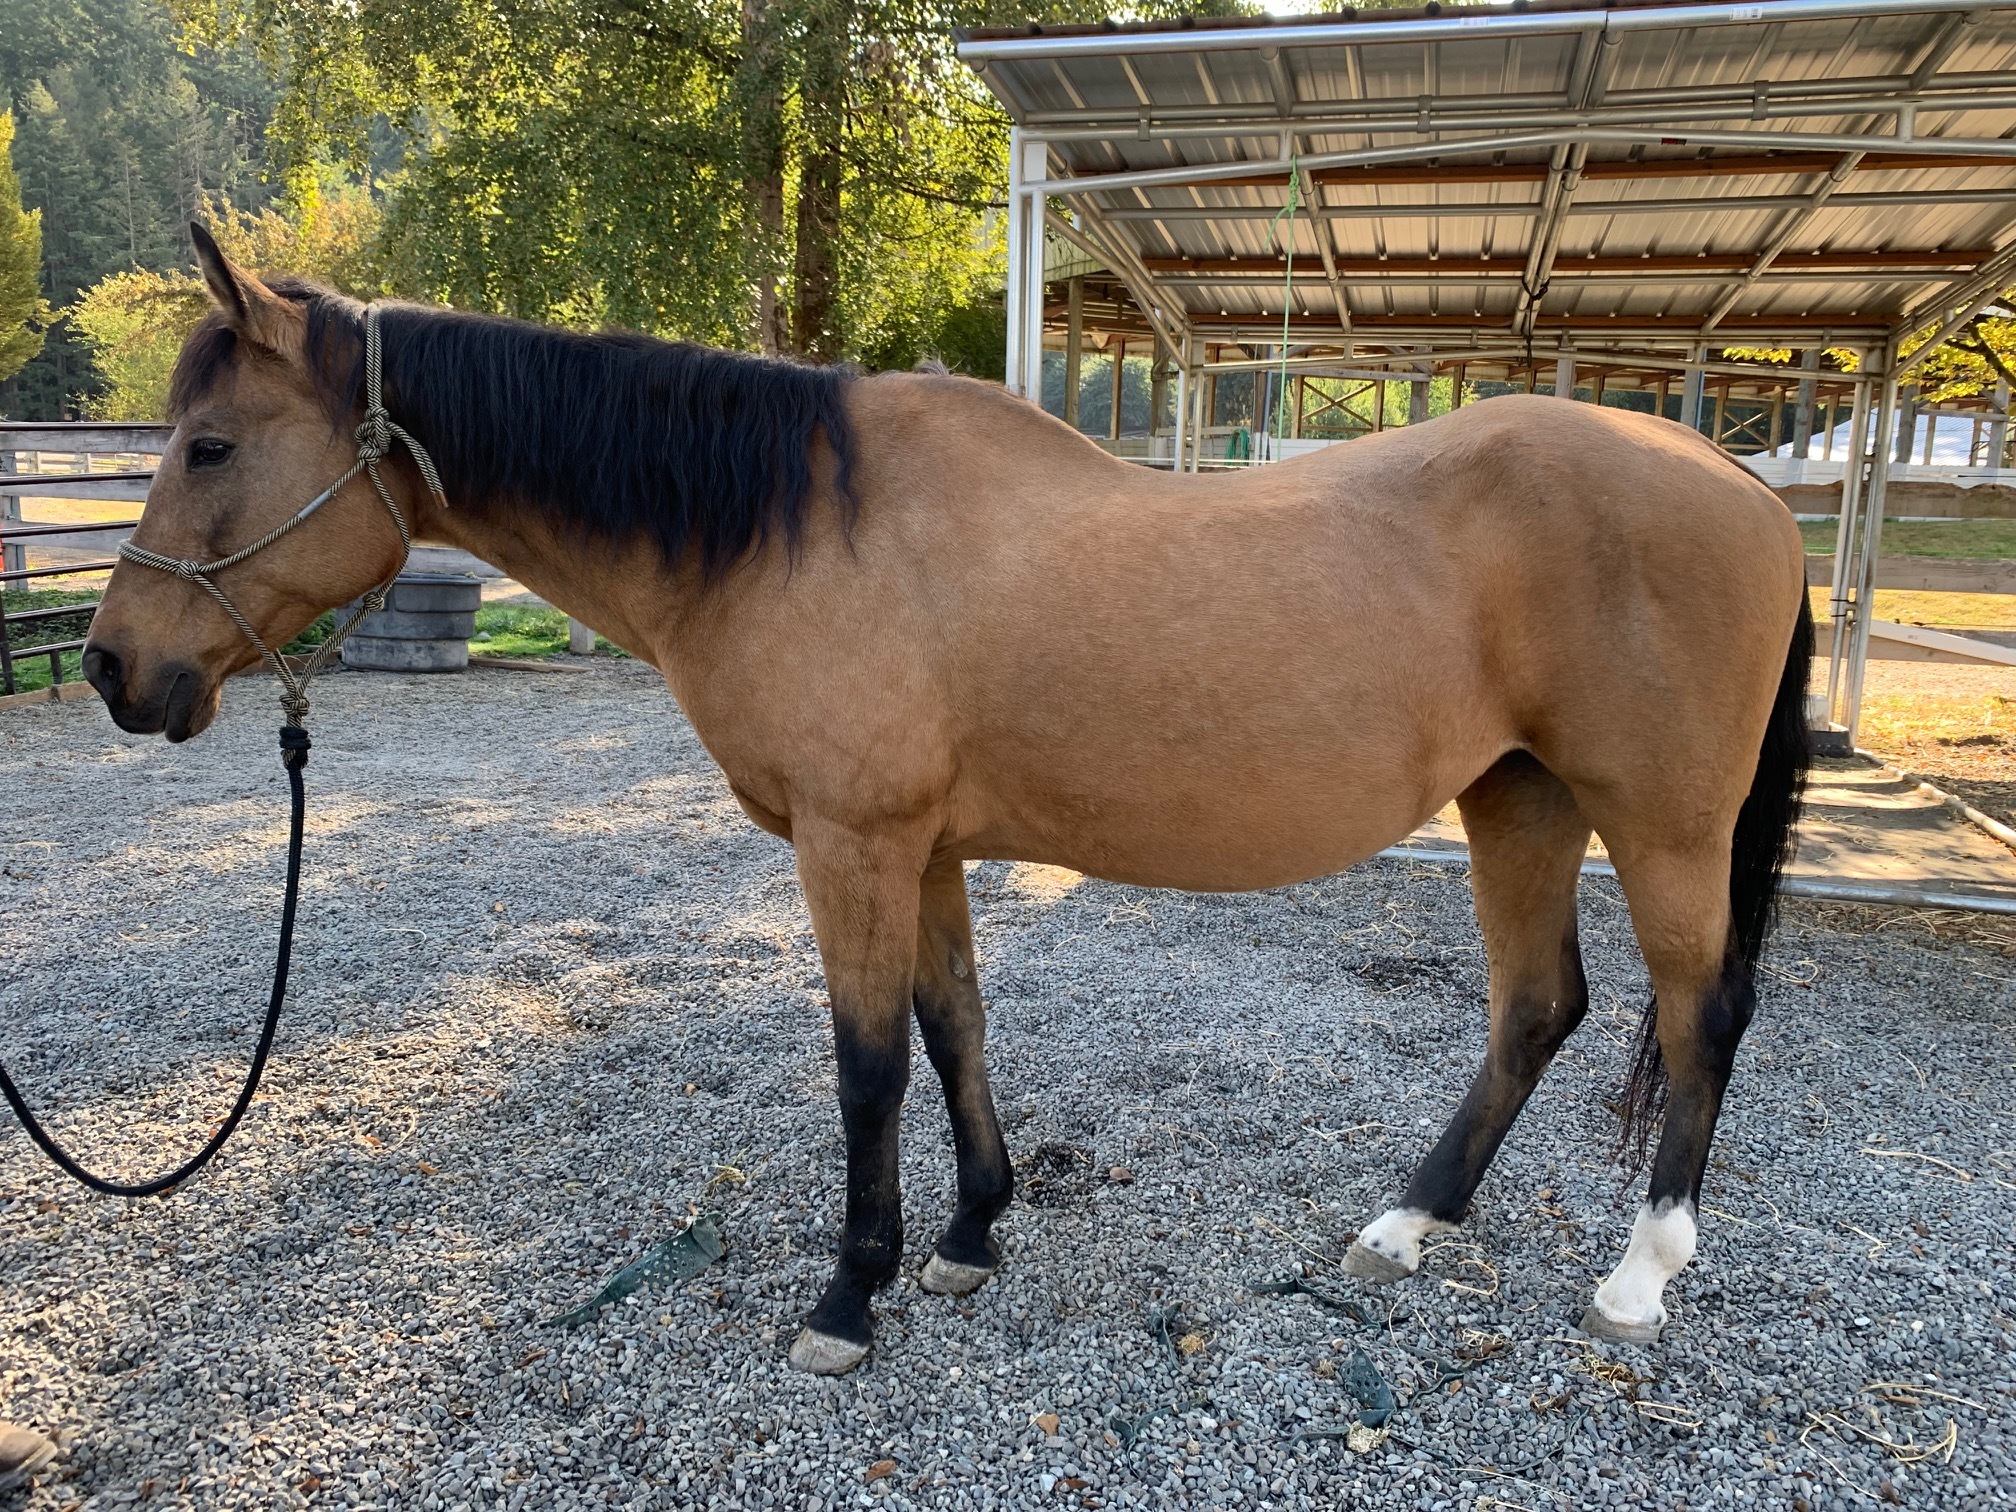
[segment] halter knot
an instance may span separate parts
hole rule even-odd
[[[173,561],[172,572],[187,582],[197,582],[202,576],[202,564],[193,560],[181,559]]]
[[[382,460],[389,454],[393,439],[393,427],[386,411],[381,406],[368,409],[355,433],[360,459],[368,463]]]

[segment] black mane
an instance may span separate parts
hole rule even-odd
[[[778,532],[795,549],[813,493],[812,450],[822,432],[836,459],[837,504],[849,521],[854,504],[848,484],[852,441],[844,395],[852,370],[815,367],[625,333],[579,334],[509,318],[387,303],[380,313],[385,404],[392,417],[428,448],[453,509],[478,513],[522,502],[560,528],[625,543],[647,537],[673,565],[695,552],[704,578],[712,582]],[[307,360],[334,423],[345,429],[362,406],[363,306],[315,286],[277,275],[263,280],[274,292],[302,306],[307,319]],[[212,384],[236,353],[236,332],[214,314],[200,326],[177,361],[169,413],[180,414]]]

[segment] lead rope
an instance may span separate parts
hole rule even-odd
[[[284,897],[272,987],[262,1027],[240,1093],[223,1122],[197,1153],[168,1174],[140,1183],[118,1183],[89,1172],[59,1146],[33,1113],[1,1063],[0,1092],[33,1142],[68,1175],[92,1190],[112,1196],[141,1197],[165,1193],[195,1174],[220,1151],[252,1103],[275,1037],[286,991],[297,908],[305,813],[304,769],[312,746],[306,728],[308,685],[367,614],[382,609],[392,585],[410,557],[412,538],[406,519],[383,482],[378,466],[395,440],[406,446],[430,491],[445,509],[447,502],[434,465],[422,445],[390,418],[382,404],[382,353],[376,306],[365,310],[366,412],[356,431],[357,461],[333,484],[285,522],[242,550],[208,564],[166,557],[125,542],[119,549],[121,558],[171,573],[204,588],[272,667],[282,684],[281,705],[286,719],[278,740],[290,790],[290,821]],[[364,595],[359,609],[314,652],[297,677],[211,578],[213,574],[246,560],[295,529],[360,473],[364,472],[398,528],[402,543],[402,562],[392,575]]]

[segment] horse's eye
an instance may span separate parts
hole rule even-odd
[[[214,467],[222,464],[228,459],[234,449],[231,443],[213,438],[201,438],[190,443],[188,450],[189,465],[193,468]]]

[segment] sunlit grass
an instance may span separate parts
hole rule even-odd
[[[1940,521],[1905,521],[1892,519],[1884,522],[1880,547],[1884,555],[1909,555],[1951,558],[2016,558],[2016,519],[1995,519]],[[1838,536],[1838,524],[1833,520],[1801,522],[1800,527],[1808,553],[1831,555]]]
[[[469,646],[474,654],[508,657],[548,657],[568,651],[568,616],[562,611],[545,606],[525,605],[490,605],[478,610],[475,621],[477,635],[488,634],[487,640],[472,639]],[[595,644],[596,653],[625,657],[628,653],[598,635]]]

